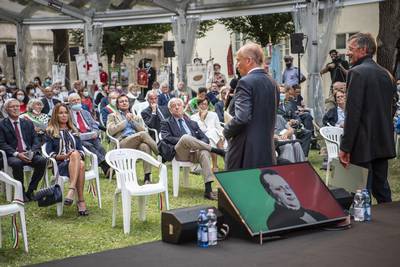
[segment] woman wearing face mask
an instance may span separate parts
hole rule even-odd
[[[220,123],[218,116],[215,112],[208,111],[209,106],[208,99],[206,98],[198,101],[198,112],[192,115],[191,118],[192,120],[197,122],[200,128],[210,140],[210,146],[215,147],[222,149],[226,147],[224,138],[223,133],[223,128]],[[213,166],[213,172],[219,171],[217,160],[217,156],[215,153],[211,153],[212,162]]]
[[[34,88],[33,84],[28,84],[25,89],[25,91],[29,98],[30,99],[36,98],[35,92],[35,88]]]
[[[88,90],[85,86],[82,91],[80,90],[79,89],[78,93],[81,98],[82,108],[92,113],[93,111],[93,101],[90,95],[89,88]]]
[[[29,101],[27,105],[27,112],[20,115],[20,118],[26,119],[31,121],[34,125],[36,133],[38,134],[42,144],[44,141],[44,137],[45,129],[46,129],[50,118],[47,114],[43,113],[42,114],[43,105],[42,101],[40,99],[34,98],[30,100]]]
[[[26,94],[24,90],[18,89],[13,95],[12,97],[16,99],[20,102],[20,112],[22,113],[26,112],[27,108],[27,105],[29,101],[29,97]]]

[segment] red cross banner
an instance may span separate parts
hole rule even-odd
[[[75,55],[76,59],[77,66],[79,79],[83,81],[87,81],[89,83],[87,84],[92,84],[94,80],[98,85],[100,83],[98,63],[97,54],[95,53],[89,53],[87,54],[83,54]]]

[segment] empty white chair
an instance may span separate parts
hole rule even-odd
[[[328,127],[324,127],[320,128],[320,133],[321,135],[324,139],[326,144],[328,156],[327,166],[326,179],[326,185],[329,185],[330,171],[330,164],[333,158],[338,158],[339,152],[340,147],[341,137],[343,134],[343,128],[330,126],[326,126]]]
[[[116,171],[117,185],[114,196],[112,219],[112,227],[115,226],[117,202],[119,193],[121,194],[122,202],[123,224],[124,233],[129,235],[130,229],[131,207],[131,196],[138,196],[139,210],[139,217],[141,220],[145,220],[145,196],[153,194],[158,194],[164,192],[165,196],[166,209],[169,209],[167,177],[167,170],[166,166],[149,155],[141,151],[133,149],[120,149],[109,151],[106,155],[106,160],[110,167]],[[136,172],[136,163],[138,159],[144,160],[156,167],[159,167],[159,183],[139,185]]]
[[[24,206],[23,198],[22,185],[20,182],[12,178],[6,173],[0,171],[0,181],[14,188],[14,195],[12,203],[8,204],[4,204],[0,205],[0,218],[8,215],[19,214],[22,233],[23,238],[24,242],[24,246],[25,252],[28,252],[28,245],[26,225]],[[0,223],[0,249],[1,247],[2,241],[1,222]]]
[[[91,158],[90,169],[91,170],[85,171],[85,181],[95,180],[96,186],[97,195],[98,203],[99,208],[102,208],[101,197],[100,182],[99,178],[98,163],[97,156],[93,153],[88,150],[84,147],[83,147],[85,154]],[[60,185],[62,193],[62,202],[57,203],[57,215],[60,216],[63,214],[64,190],[64,183],[69,181],[69,177],[65,176],[59,176],[57,183]],[[42,155],[52,162],[53,169],[53,173],[56,174],[58,173],[58,167],[57,163],[55,159],[50,157],[49,156],[46,151],[46,144],[42,144]]]

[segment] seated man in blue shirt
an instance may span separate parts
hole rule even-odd
[[[155,142],[140,123],[140,117],[133,114],[129,111],[129,100],[127,96],[122,94],[117,99],[116,108],[117,106],[118,111],[114,113],[108,115],[107,122],[107,129],[109,133],[115,138],[119,139],[121,148],[128,148],[137,149],[151,155],[151,151],[156,155],[158,155],[158,151],[157,146]],[[143,161],[143,167],[145,176],[144,179],[145,183],[150,182],[151,166],[148,162]]]

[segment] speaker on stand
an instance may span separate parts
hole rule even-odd
[[[14,80],[16,79],[15,70],[14,57],[16,56],[15,45],[16,44],[12,44],[8,43],[10,44],[6,44],[6,51],[7,57],[11,57],[12,59],[13,74],[13,78]]]
[[[303,44],[304,34],[302,33],[294,33],[290,35],[290,39],[291,53],[294,54],[298,54],[298,84],[300,84],[301,79],[300,62],[300,58],[301,60],[300,54],[303,54],[304,52],[304,48]]]
[[[170,62],[169,82],[169,86],[170,90],[173,90],[174,84],[174,79],[172,63],[172,58],[175,57],[174,45],[174,41],[164,41],[163,45],[164,51],[164,57],[169,58]]]

